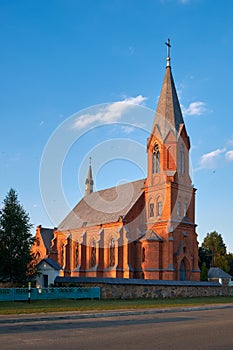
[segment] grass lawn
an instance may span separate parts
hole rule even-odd
[[[96,311],[107,310],[132,309],[149,308],[159,308],[183,306],[193,306],[213,304],[233,303],[233,297],[200,297],[201,298],[165,299],[153,299],[145,300],[147,299],[127,300],[72,300],[68,299],[58,300],[33,301],[29,304],[26,302],[0,302],[0,315],[18,314],[41,313],[55,312],[76,311],[84,312],[98,310]]]

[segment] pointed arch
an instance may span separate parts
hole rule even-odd
[[[159,145],[156,143],[153,150],[153,161],[152,168],[153,174],[157,174],[160,173],[160,152]]]
[[[110,242],[109,251],[109,266],[112,267],[115,265],[115,240],[113,237]]]
[[[79,263],[79,243],[77,243],[75,249],[75,267],[78,267]]]
[[[90,249],[90,267],[95,267],[96,265],[96,245],[94,240],[93,239]]]
[[[185,172],[185,159],[184,146],[185,145],[181,144],[179,150],[179,172],[182,174],[186,173]]]

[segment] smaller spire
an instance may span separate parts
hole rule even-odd
[[[89,165],[88,173],[85,183],[85,196],[86,196],[92,193],[93,191],[93,187],[94,183],[92,175],[92,166],[91,162],[92,160],[90,156],[89,161],[90,162]]]
[[[169,37],[166,43],[165,43],[167,46],[167,60],[166,58],[167,62],[166,66],[169,67],[170,67],[170,59],[171,61],[170,54],[170,49],[171,47],[170,40]]]

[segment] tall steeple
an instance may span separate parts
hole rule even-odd
[[[181,124],[185,124],[183,118],[180,105],[177,94],[174,81],[171,70],[171,66],[170,61],[171,61],[170,54],[170,50],[171,46],[169,38],[166,44],[168,48],[167,52],[166,65],[166,70],[162,87],[157,107],[152,131],[153,133],[157,125],[160,131],[163,141],[166,137],[168,132],[171,128],[176,137],[177,135]]]
[[[171,46],[169,38],[166,43],[167,47],[166,69],[161,91],[155,115],[151,134],[148,140],[147,146],[148,156],[148,187],[153,186],[156,182],[157,184],[170,180],[182,183],[188,183],[191,181],[189,175],[189,157],[190,141],[185,126],[180,105],[178,98],[174,81],[172,74],[170,61],[171,62],[170,52]],[[178,178],[181,173],[182,176]]]
[[[91,156],[90,158],[90,162],[89,166],[88,173],[85,183],[85,196],[86,196],[92,193],[93,191],[93,187],[94,183],[92,175]]]
[[[158,241],[149,241],[147,238],[142,244],[147,258],[143,266],[144,278],[172,280],[174,279],[183,280],[199,280],[198,253],[197,235],[195,231],[195,193],[189,173],[189,157],[190,143],[184,122],[175,86],[171,70],[170,46],[170,40],[166,42],[167,48],[166,71],[155,115],[152,131],[147,143],[148,161],[148,172],[145,187],[146,219],[147,231],[156,233],[160,240]],[[162,262],[155,263],[156,257]],[[158,252],[161,252],[161,258]]]

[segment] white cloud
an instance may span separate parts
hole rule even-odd
[[[121,127],[122,131],[126,134],[130,134],[131,133],[136,129],[132,126],[124,125],[126,126],[123,126]]]
[[[105,106],[101,107],[97,113],[93,114],[90,113],[84,114],[78,117],[73,126],[73,128],[79,128],[81,129],[95,122],[99,122],[108,123],[115,122],[121,119],[122,115],[128,110],[136,105],[140,105],[148,98],[141,96],[143,95],[137,95],[139,96],[126,98],[124,100],[105,105]]]
[[[207,111],[206,104],[205,102],[197,101],[196,102],[192,102],[187,108],[182,107],[184,115],[188,115],[192,116],[195,115],[201,115],[203,114]]]
[[[218,149],[214,151],[207,153],[201,156],[200,162],[201,168],[211,168],[215,167],[215,162],[219,155],[225,152],[227,150],[224,148],[222,149]]]
[[[233,150],[229,150],[231,151],[226,152],[225,156],[226,158],[226,160],[231,161],[233,161]]]

